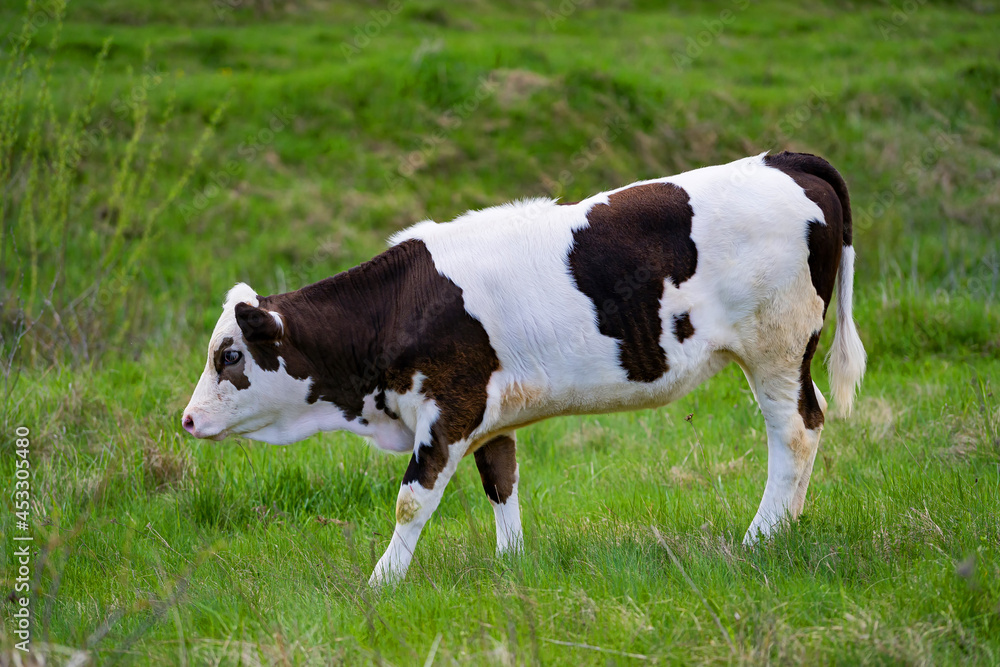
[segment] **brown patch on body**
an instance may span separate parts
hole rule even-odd
[[[783,152],[779,154],[765,156],[764,161],[768,166],[781,170],[794,180],[803,190],[806,196],[815,203],[823,213],[824,221],[810,220],[806,229],[806,239],[809,250],[808,262],[813,286],[824,302],[824,316],[831,299],[843,246],[852,244],[852,222],[849,196],[846,184],[838,171],[824,159],[808,154]]]
[[[511,495],[516,479],[516,446],[515,441],[511,436],[501,435],[489,441],[475,451],[475,458],[485,493],[494,503],[503,504]]]
[[[853,245],[853,226],[850,199],[846,183],[838,171],[826,160],[813,154],[786,152],[765,156],[764,161],[766,165],[781,170],[790,176],[806,190],[806,194],[822,209],[825,215],[839,205],[840,214],[832,217],[841,222],[843,231],[842,237],[843,245]],[[815,189],[816,181],[807,181],[804,176],[811,176],[827,184]]]
[[[800,388],[798,404],[798,410],[807,429],[814,430],[822,426],[824,422],[823,410],[818,401],[811,376],[810,365],[818,343],[820,332],[815,332],[810,337],[803,355],[800,371]]]
[[[421,443],[416,452],[411,458],[403,477],[402,484],[417,482],[426,489],[432,489],[441,471],[446,467],[448,460],[448,444],[441,442],[434,436],[431,443]]]
[[[668,183],[654,183],[627,188],[609,196],[607,204],[595,204],[587,214],[589,225],[574,233],[574,243],[568,257],[568,264],[578,289],[594,302],[600,333],[619,341],[619,362],[630,381],[654,382],[669,369],[665,351],[658,345],[663,326],[659,314],[665,279],[670,278],[677,288],[694,274],[697,264],[697,247],[690,237],[693,215],[688,195],[681,187]]]
[[[810,221],[806,230],[806,239],[809,250],[808,262],[811,280],[814,288],[823,301],[823,318],[831,301],[842,252],[842,246],[838,238],[837,230],[816,221]]]
[[[412,376],[418,371],[426,376],[419,391],[428,399],[434,401],[439,411],[439,417],[431,427],[431,442],[421,444],[405,472],[403,484],[416,481],[425,488],[432,489],[439,474],[448,462],[448,445],[467,438],[482,423],[487,401],[486,387],[492,374],[501,367],[482,324],[465,310],[461,288],[436,272],[430,257],[426,252],[427,270],[440,278],[436,287],[446,305],[430,323],[424,323],[426,338],[403,355],[397,367],[387,378],[387,388],[403,393],[411,383]],[[421,316],[422,311],[414,311],[414,318]]]
[[[694,335],[695,330],[690,320],[690,313],[686,312],[679,315],[675,315],[673,319],[673,332],[676,339],[682,343],[686,339]]]

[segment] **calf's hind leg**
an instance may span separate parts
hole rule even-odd
[[[818,332],[810,337],[799,367],[794,369],[789,363],[755,370],[752,374],[756,394],[766,423],[768,439],[768,477],[764,493],[756,515],[744,538],[744,544],[754,544],[760,536],[769,536],[785,520],[797,518],[802,511],[823,425],[826,402],[812,381],[809,369],[818,339]]]
[[[516,443],[514,433],[500,435],[490,440],[475,451],[475,458],[485,492],[489,499],[495,514],[497,543],[496,549],[498,554],[521,551],[523,543],[523,538],[518,501],[518,466],[516,460]]]
[[[816,385],[810,380],[813,394],[816,398],[816,405],[819,409],[819,423],[812,429],[806,429],[816,431],[816,439],[817,443],[808,462],[803,474],[800,479],[793,502],[791,513],[793,517],[798,517],[804,508],[805,498],[818,449],[819,436],[821,431],[827,408],[827,402]],[[803,422],[805,426],[808,421],[804,416]]]

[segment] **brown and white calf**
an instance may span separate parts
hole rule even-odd
[[[567,206],[548,199],[522,201],[468,213],[449,223],[422,222],[396,235],[389,250],[355,268],[290,293],[263,297],[243,283],[230,290],[209,345],[207,364],[183,416],[183,427],[196,437],[219,439],[234,434],[275,444],[292,443],[324,430],[344,429],[369,438],[381,449],[412,454],[397,499],[395,531],[370,580],[375,584],[404,576],[420,533],[463,457],[472,452],[496,517],[498,552],[518,550],[522,542],[514,432],[520,427],[552,416],[649,408],[676,400],[733,360],[743,369],[765,418],[768,438],[768,477],[761,504],[744,540],[749,544],[801,512],[828,405],[810,377],[810,365],[839,272],[836,330],[830,358],[832,393],[841,411],[848,415],[865,367],[865,353],[851,316],[854,253],[849,198],[844,180],[828,162],[812,155],[781,152],[625,186]]]

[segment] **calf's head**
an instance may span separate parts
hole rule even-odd
[[[301,438],[301,422],[308,408],[309,378],[294,378],[287,372],[283,356],[291,352],[285,332],[285,323],[282,314],[261,307],[260,298],[248,285],[240,283],[229,291],[209,344],[206,365],[182,418],[182,426],[195,437],[220,440],[230,435],[238,435],[275,444],[286,444]]]

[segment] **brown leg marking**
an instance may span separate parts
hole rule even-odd
[[[438,476],[447,464],[449,455],[448,446],[444,444],[438,439],[432,437],[431,443],[427,444],[422,443],[415,454],[411,458],[403,479],[402,484],[406,485],[417,481],[424,489],[433,489]]]
[[[805,430],[796,436],[802,443],[796,451],[796,457],[800,459],[802,468],[800,480],[790,510],[793,517],[798,517],[802,512],[821,433],[825,419],[822,397],[817,395],[810,371],[810,365],[821,333],[817,331],[808,339],[800,370],[800,389],[798,405],[798,411],[802,419]]]
[[[798,404],[798,410],[807,429],[814,430],[822,427],[824,420],[824,412],[816,396],[810,370],[810,365],[818,343],[820,332],[818,331],[811,335],[805,349],[800,370],[800,388]]]
[[[516,479],[516,446],[515,441],[510,435],[501,435],[489,441],[475,451],[475,458],[486,495],[495,503],[502,504],[511,496]]]
[[[802,468],[799,484],[790,510],[793,517],[798,517],[802,512],[821,433],[825,419],[824,401],[817,394],[810,372],[810,365],[821,333],[817,331],[808,339],[800,370],[800,388],[798,408],[805,430],[798,437],[801,441],[800,449],[804,452],[796,451],[796,457],[800,459]]]

